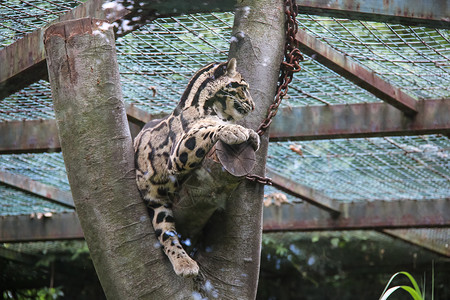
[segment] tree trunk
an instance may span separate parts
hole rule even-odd
[[[225,173],[219,164],[207,159],[200,170],[186,182],[180,192],[181,198],[174,208],[178,231],[201,241],[194,256],[200,266],[200,276],[194,280],[185,279],[175,275],[169,262],[159,247],[135,183],[132,143],[128,127],[121,92],[112,30],[104,30],[100,20],[82,19],[52,25],[44,34],[49,75],[62,150],[76,208],[97,273],[108,299],[186,299],[196,295],[220,299],[255,299],[258,280],[262,227],[263,185],[241,180]],[[236,12],[230,56],[238,60],[238,69],[249,84],[257,108],[245,121],[244,126],[257,129],[274,97],[279,68],[283,56],[284,36],[284,6],[282,0],[246,0],[240,2]],[[263,176],[269,138],[265,135],[262,140],[254,173]],[[207,221],[203,236],[199,237]],[[225,209],[216,210],[219,205]]]
[[[49,27],[44,36],[48,67],[57,124],[66,168],[78,216],[100,281],[108,299],[180,299],[189,297],[193,286],[192,282],[176,276],[166,261],[152,230],[152,226],[136,186],[134,167],[134,153],[123,102],[115,51],[115,42],[112,29],[106,30],[102,29],[103,21],[88,18],[59,23]]]
[[[203,242],[205,246],[204,251],[199,252],[197,259],[211,284],[217,291],[220,299],[254,299],[256,295],[259,271],[262,230],[263,195],[264,189],[263,185],[244,180],[240,184],[228,198],[225,205],[225,209],[216,212],[209,224]],[[267,114],[267,109],[273,101],[276,89],[280,65],[283,58],[283,52],[285,39],[284,6],[283,1],[263,0],[245,0],[239,2],[235,12],[233,35],[229,56],[237,59],[238,70],[249,84],[251,93],[256,105],[255,111],[244,119],[243,126],[256,130]],[[256,165],[252,173],[262,176],[265,175],[265,167],[268,143],[268,133],[261,138],[261,147],[256,153]]]

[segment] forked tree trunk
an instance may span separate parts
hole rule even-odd
[[[196,194],[194,188],[184,187],[181,193],[194,200],[197,206],[190,206],[186,211],[213,213],[214,209],[210,205],[211,193],[217,193],[216,199],[226,200],[225,209],[213,214],[196,256],[201,268],[201,275],[196,281],[176,276],[168,260],[159,248],[143,203],[136,188],[132,144],[121,92],[112,29],[105,30],[102,20],[82,19],[56,24],[47,30],[44,37],[55,112],[63,154],[76,208],[97,273],[108,299],[187,299],[197,294],[219,299],[255,299],[258,278],[261,237],[263,187],[254,183],[237,181],[231,176],[224,176],[220,167],[210,160],[205,161],[206,168],[219,188]],[[268,106],[273,99],[284,40],[284,17],[282,1],[254,0],[242,2],[236,12],[233,41],[230,56],[238,59],[238,69],[250,84],[252,94],[258,108],[246,121],[246,126],[255,129],[265,115]],[[253,172],[263,175],[268,141],[265,137],[257,154],[257,166]],[[180,216],[177,225],[182,228],[189,228],[189,218],[183,219],[183,210],[179,208],[175,215]],[[190,182],[194,184],[204,184],[203,178],[193,176]],[[192,234],[199,234],[195,229]]]

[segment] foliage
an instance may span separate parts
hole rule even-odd
[[[398,290],[404,290],[409,293],[414,300],[424,300],[424,299],[416,281],[410,273],[402,271],[403,272],[398,272],[393,275],[390,279],[383,292],[380,298],[380,300],[385,300],[389,298],[391,294]],[[394,279],[394,278],[399,275],[405,275],[409,279],[413,286],[413,289],[411,286],[401,285],[392,287],[388,289],[389,286]]]
[[[61,287],[54,288],[44,287],[40,289],[29,289],[18,291],[7,291],[3,292],[3,299],[10,299],[23,300],[27,299],[44,300],[54,300],[59,299],[64,296],[64,294]]]
[[[41,300],[66,299],[104,299],[103,293],[91,261],[88,247],[84,241],[65,241],[61,242],[42,242],[11,244],[0,244],[0,248],[7,249],[8,253],[16,253],[8,259],[0,257],[0,299],[37,299]]]

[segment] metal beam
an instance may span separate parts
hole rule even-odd
[[[438,134],[450,134],[450,99],[442,100],[420,100],[417,105],[419,113],[412,118],[404,116],[402,112],[385,103],[366,103],[345,105],[311,106],[288,108],[281,108],[271,125],[270,134],[270,140],[308,140],[323,139],[369,137],[403,135]],[[0,154],[5,153],[38,152],[60,151],[60,147],[55,120],[30,120],[28,121],[20,121],[0,122]],[[153,119],[165,117],[161,114],[153,115],[130,104],[125,104],[131,127],[134,123],[140,126]]]
[[[397,201],[380,201],[348,203],[341,203],[339,208],[342,212],[338,218],[332,217],[327,211],[305,202],[291,205],[272,206],[264,208],[263,230],[267,232],[284,231],[315,231],[338,230],[373,230],[419,228],[450,228],[450,199],[439,199],[437,200],[427,200],[415,201],[411,200]],[[68,213],[54,214],[50,217],[46,217],[39,219],[28,216],[0,216],[0,242],[18,242],[47,240],[83,239],[83,234],[76,213]]]
[[[38,29],[0,50],[0,83],[0,100],[22,89],[30,84],[47,77],[47,68],[45,60],[45,52],[43,42],[43,36],[44,28]],[[76,7],[67,13],[60,16],[53,22],[57,22],[79,18],[86,16],[90,16],[98,18],[105,18],[104,12],[101,8],[104,0],[89,0]]]
[[[83,239],[84,236],[76,213],[63,213],[59,214],[54,214],[50,217],[44,217],[40,219],[31,217],[27,215],[13,216],[0,216],[0,242],[22,242],[35,241],[56,240],[79,239]]]
[[[34,180],[26,176],[14,174],[9,172],[0,171],[0,182],[4,183],[24,191],[46,198],[54,202],[73,208],[74,205],[71,193],[66,191],[61,190],[53,186],[48,185]]]
[[[407,115],[412,116],[418,112],[416,99],[407,94],[397,87],[394,86],[387,81],[383,79],[373,71],[367,69],[359,63],[347,56],[336,50],[327,44],[319,40],[314,36],[303,29],[298,29],[297,38],[300,43],[300,49],[310,56],[314,56],[316,60],[363,88],[369,91],[384,101],[403,111]]]
[[[0,50],[0,96],[0,100],[8,96],[41,79],[48,79],[43,40],[43,33],[46,28],[40,28]],[[229,0],[200,0],[185,2],[181,2],[176,0],[164,1],[144,1],[144,7],[138,6],[131,12],[125,9],[120,11],[113,11],[113,9],[102,10],[102,4],[106,1],[102,0],[88,0],[66,13],[60,16],[52,23],[87,17],[91,17],[101,19],[106,19],[111,22],[117,21],[127,15],[130,18],[137,16],[150,20],[156,16],[161,17],[172,16],[191,13],[218,11],[231,11],[234,7],[235,1]]]
[[[49,119],[45,120],[34,120],[14,121],[0,122],[0,137],[0,154],[18,153],[47,152],[60,152],[61,150],[56,121],[55,119]],[[134,136],[138,133],[144,124],[151,120],[164,117],[164,115],[153,115],[143,110],[136,107],[132,104],[126,103],[127,114]],[[134,128],[136,124],[139,128]]]
[[[266,176],[272,179],[273,186],[289,194],[299,198],[311,204],[327,211],[331,213],[333,217],[337,217],[340,213],[339,208],[339,203],[316,190],[293,181],[288,178],[284,176],[280,175],[268,168],[266,170]]]
[[[127,103],[125,103],[125,107],[129,121],[138,125],[142,127],[143,126],[148,122],[152,120],[159,119],[164,117],[168,114],[152,114],[147,111],[141,109],[137,107],[133,104]]]
[[[0,122],[0,154],[28,152],[50,152],[61,151],[56,123],[54,119],[48,120],[39,120],[17,121]]]
[[[352,19],[364,20],[380,22],[397,23],[408,25],[425,26],[436,28],[450,28],[450,5],[448,0],[410,0],[406,1],[398,0],[393,0],[389,1],[383,0],[373,0],[369,1],[359,0],[336,0],[332,1],[326,0],[303,0],[298,4],[299,12],[304,13],[322,15]]]
[[[407,117],[400,111],[386,103],[366,103],[345,105],[311,106],[288,108],[280,109],[270,128],[270,140],[306,140],[323,139],[369,137],[401,135],[440,134],[450,134],[450,98],[442,100],[422,100],[417,103],[418,113],[413,117]]]
[[[327,212],[308,203],[276,206],[269,207],[264,210],[264,231],[268,232],[277,231],[309,231],[332,230],[364,230],[412,228],[431,228],[450,227],[450,199],[439,199],[437,200],[428,200],[418,201],[408,200],[386,201],[367,201],[347,203],[341,203],[339,209],[342,213],[336,218],[331,217]]]

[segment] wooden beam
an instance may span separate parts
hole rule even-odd
[[[439,199],[435,200],[423,200],[419,201],[409,200],[381,201],[367,201],[344,203],[340,203],[339,209],[342,213],[336,219],[325,211],[308,203],[288,205],[283,205],[278,207],[272,206],[264,210],[264,229],[266,232],[281,231],[309,231],[332,230],[365,230],[388,229],[415,228],[433,228],[450,227],[450,199]]]
[[[263,230],[267,232],[284,231],[315,231],[338,230],[374,230],[420,228],[450,228],[450,199],[438,199],[436,200],[422,200],[418,201],[408,200],[360,202],[340,204],[341,215],[337,218],[331,216],[328,212],[309,203],[289,204],[284,204],[280,206],[272,206],[264,208]],[[61,213],[39,219],[28,216],[0,216],[0,242],[18,242],[48,240],[83,239],[83,234],[76,213]]]
[[[4,171],[0,171],[0,182],[30,193],[46,198],[54,202],[73,208],[74,205],[71,193],[66,191],[61,190],[53,186],[49,185],[33,180],[26,176],[15,174],[8,172]]]
[[[450,28],[450,6],[448,0],[410,0],[406,1],[396,0],[391,1],[381,0],[373,0],[369,1],[359,0],[337,0],[333,1],[325,0],[303,0],[298,2],[299,12],[303,13],[362,20],[379,22],[398,23],[407,25],[426,26],[436,28]]]
[[[48,120],[39,120],[17,121],[0,122],[0,154],[32,152],[53,152],[61,150],[56,123],[54,119]]]
[[[382,78],[373,71],[366,68],[359,63],[323,42],[319,40],[314,36],[303,29],[298,29],[297,38],[300,43],[300,50],[310,56],[314,55],[316,60],[363,88],[369,91],[384,101],[394,106],[402,111],[407,115],[412,116],[418,112],[416,99],[412,97]]]
[[[413,117],[407,117],[399,110],[386,103],[370,103],[318,106],[309,106],[280,109],[270,128],[270,140],[306,140],[323,139],[369,137],[404,135],[439,134],[450,134],[450,98],[442,100],[422,100],[417,103],[418,113]]]
[[[12,216],[0,216],[0,242],[18,242],[41,241],[56,240],[79,239],[83,239],[84,236],[77,216],[75,212],[69,213],[54,214],[50,217],[36,218],[28,215]]]
[[[273,181],[273,186],[289,194],[299,198],[311,204],[327,211],[331,213],[333,217],[337,217],[340,213],[339,208],[339,203],[334,200],[311,188],[303,185],[301,183],[295,182],[285,176],[280,175],[268,168],[266,170],[266,175]]]
[[[34,120],[14,121],[0,122],[0,137],[0,154],[44,152],[60,152],[61,148],[55,119],[49,119],[45,120]],[[138,133],[144,124],[151,120],[161,118],[165,116],[160,114],[156,115],[151,114],[130,104],[125,104],[130,127],[134,136]]]
[[[43,42],[43,35],[44,29],[42,28],[28,34],[11,44],[0,50],[0,83],[0,100],[6,97],[41,79],[47,79],[47,66],[45,60],[45,52]],[[104,0],[89,0],[73,9],[67,13],[58,17],[54,22],[57,22],[89,16],[100,18],[105,18],[104,12],[101,8]]]
[[[44,47],[42,38],[45,28],[40,28],[0,50],[0,96],[0,100],[10,95],[39,80],[48,78]],[[144,6],[139,6],[132,9],[131,12],[126,9],[115,11],[112,7],[103,11],[102,6],[105,0],[88,0],[66,13],[60,16],[49,24],[75,19],[87,17],[91,17],[101,19],[106,19],[112,23],[124,17],[131,18],[138,16],[149,20],[160,17],[172,16],[191,13],[218,11],[231,11],[234,7],[235,1],[229,0],[201,0],[182,2],[176,0],[164,1],[143,1]]]
[[[419,111],[417,115],[411,118],[406,116],[400,111],[385,103],[365,103],[344,105],[289,107],[280,109],[270,128],[270,141],[283,140],[306,140],[386,136],[405,135],[438,134],[450,134],[450,98],[441,100],[426,100],[419,101],[417,106]],[[60,147],[55,120],[37,120],[0,122],[0,154],[11,153],[60,151]],[[134,123],[141,127],[150,120],[165,117],[161,114],[153,115],[130,104],[125,104],[131,127]],[[138,128],[132,132],[137,132]]]

